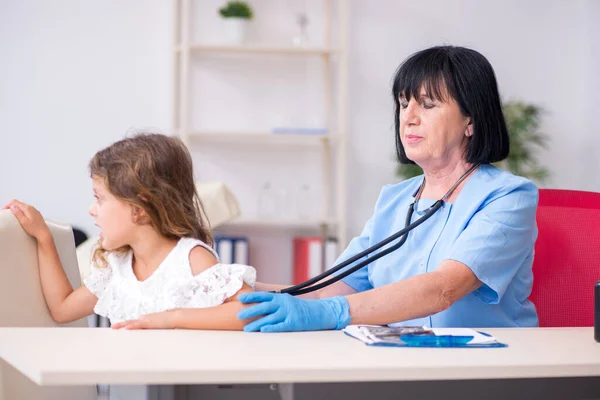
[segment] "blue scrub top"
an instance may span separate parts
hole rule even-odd
[[[360,292],[383,286],[417,275],[433,271],[445,260],[456,260],[469,267],[483,284],[480,288],[460,299],[446,310],[429,317],[400,322],[390,325],[421,325],[433,327],[534,327],[539,325],[535,306],[528,299],[531,292],[533,280],[532,267],[535,241],[537,237],[536,214],[539,190],[531,181],[487,164],[479,167],[466,182],[454,203],[446,203],[428,220],[409,233],[407,240],[402,247],[343,279],[345,283]],[[423,181],[423,175],[392,185],[385,186],[378,199],[373,216],[368,220],[361,235],[354,238],[338,259],[336,265],[404,228],[409,205],[414,201],[413,195]],[[412,218],[413,223],[435,200],[421,198],[417,203]]]

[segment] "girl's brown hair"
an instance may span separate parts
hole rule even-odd
[[[196,238],[213,247],[213,241],[201,202],[196,191],[191,155],[182,141],[174,137],[151,133],[141,133],[134,136],[118,141],[95,154],[89,165],[91,177],[101,179],[109,192],[116,197],[144,210],[148,216],[148,222],[158,233],[167,238],[176,240],[185,237]],[[106,266],[106,250],[99,244],[93,254],[93,260],[97,266]],[[113,251],[122,254],[130,250],[128,245]]]

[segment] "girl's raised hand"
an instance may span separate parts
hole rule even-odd
[[[9,209],[17,219],[24,230],[31,236],[39,241],[51,238],[51,235],[48,227],[42,215],[37,209],[30,205],[21,202],[17,200],[12,200],[2,208],[5,209]]]

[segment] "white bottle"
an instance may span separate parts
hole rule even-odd
[[[308,219],[313,217],[313,210],[312,195],[310,187],[308,184],[304,184],[299,188],[296,201],[298,218],[301,219]]]
[[[258,217],[268,219],[273,218],[279,213],[277,201],[275,194],[271,186],[270,182],[266,182],[262,188],[259,194],[258,203]]]
[[[295,202],[294,196],[290,195],[284,187],[278,190],[279,209],[280,213],[279,218],[286,220],[292,220],[296,217],[295,213],[294,200]]]

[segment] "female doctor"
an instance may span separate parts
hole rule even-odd
[[[383,188],[370,218],[359,236],[354,238],[338,259],[337,264],[357,254],[405,227],[408,217],[412,223],[425,213],[440,198],[444,204],[428,219],[409,233],[403,246],[329,286],[301,297],[269,292],[280,290],[286,286],[256,283],[256,292],[242,294],[239,301],[251,305],[239,312],[238,317],[247,321],[244,331],[274,332],[340,329],[350,324],[422,325],[432,327],[532,327],[538,324],[535,307],[528,299],[533,283],[532,266],[537,229],[535,219],[538,196],[537,188],[531,181],[511,174],[492,165],[506,158],[509,151],[509,140],[493,68],[484,56],[473,50],[461,47],[443,46],[426,49],[411,56],[398,68],[393,84],[396,150],[400,163],[417,163],[423,170],[423,175]]]

